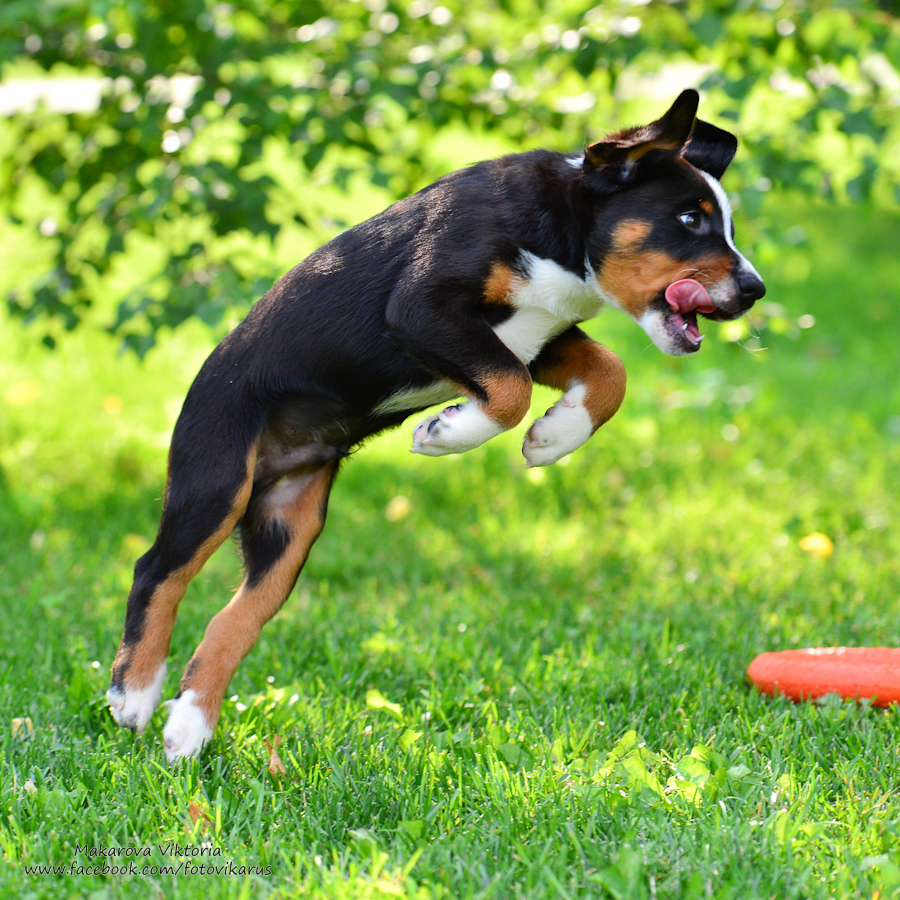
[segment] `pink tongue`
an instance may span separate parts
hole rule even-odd
[[[665,290],[665,298],[672,309],[678,312],[687,312],[695,310],[706,313],[714,312],[715,307],[704,287],[697,281],[690,279],[685,279],[674,282]]]

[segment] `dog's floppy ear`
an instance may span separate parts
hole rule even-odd
[[[734,135],[707,122],[697,119],[690,141],[685,150],[684,155],[688,162],[719,180],[722,176],[736,153],[738,142]]]
[[[697,91],[690,89],[682,92],[664,116],[649,125],[624,130],[588,146],[585,151],[584,170],[594,184],[601,189],[611,190],[634,181],[642,164],[663,158],[673,158],[681,155],[692,134],[699,98]]]

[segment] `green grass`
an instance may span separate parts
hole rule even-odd
[[[4,321],[0,363],[0,603],[2,852],[0,892],[21,897],[230,897],[717,898],[900,897],[900,728],[897,713],[835,702],[800,705],[760,697],[745,683],[746,666],[759,651],[811,645],[900,645],[900,542],[896,491],[900,478],[900,384],[897,374],[900,221],[870,212],[805,206],[777,197],[766,215],[801,222],[808,239],[762,251],[772,303],[767,327],[738,345],[710,336],[697,357],[675,361],[656,352],[633,324],[607,313],[591,329],[624,357],[631,381],[623,410],[563,466],[527,473],[518,452],[519,432],[458,458],[431,460],[408,455],[410,424],[369,444],[346,466],[335,488],[329,521],[293,596],[237,672],[212,746],[200,761],[170,770],[161,749],[162,711],[140,741],[114,727],[104,702],[108,670],[120,634],[132,565],[156,529],[169,431],[188,383],[209,345],[201,331],[167,338],[144,365],[116,354],[111,340],[85,331],[49,355]],[[272,868],[270,875],[26,875],[24,865],[70,865],[77,846],[155,848],[139,865],[178,865],[156,846],[207,844],[222,856],[187,861]],[[225,547],[192,586],[181,608],[170,659],[169,696],[207,621],[240,578],[235,553]],[[802,552],[798,540],[814,530],[830,535],[836,550],[824,560]],[[271,775],[266,744],[277,736],[285,774]],[[28,717],[32,736],[13,734],[12,719]],[[791,325],[804,314],[816,316],[812,329]],[[535,398],[538,413],[553,399],[549,391]]]

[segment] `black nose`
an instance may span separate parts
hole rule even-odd
[[[754,273],[744,271],[739,273],[737,280],[738,288],[740,292],[742,301],[748,303],[752,303],[762,298],[766,294],[766,289],[762,280]]]

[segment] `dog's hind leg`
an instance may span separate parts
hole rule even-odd
[[[215,730],[226,689],[239,663],[255,644],[265,623],[280,609],[293,587],[310,549],[324,526],[328,497],[338,466],[337,460],[300,467],[252,496],[241,524],[242,541],[246,570],[244,578],[234,597],[208,624],[203,640],[186,667],[177,699],[169,702],[169,717],[164,730],[165,750],[170,761],[198,754]]]
[[[142,732],[160,701],[170,641],[179,604],[189,583],[217,548],[226,540],[243,514],[251,494],[256,456],[256,439],[248,435],[242,439],[234,422],[229,430],[209,408],[201,415],[196,404],[191,405],[190,396],[173,436],[168,479],[161,521],[153,547],[137,561],[132,589],[128,599],[124,632],[113,664],[107,700],[118,724]]]

